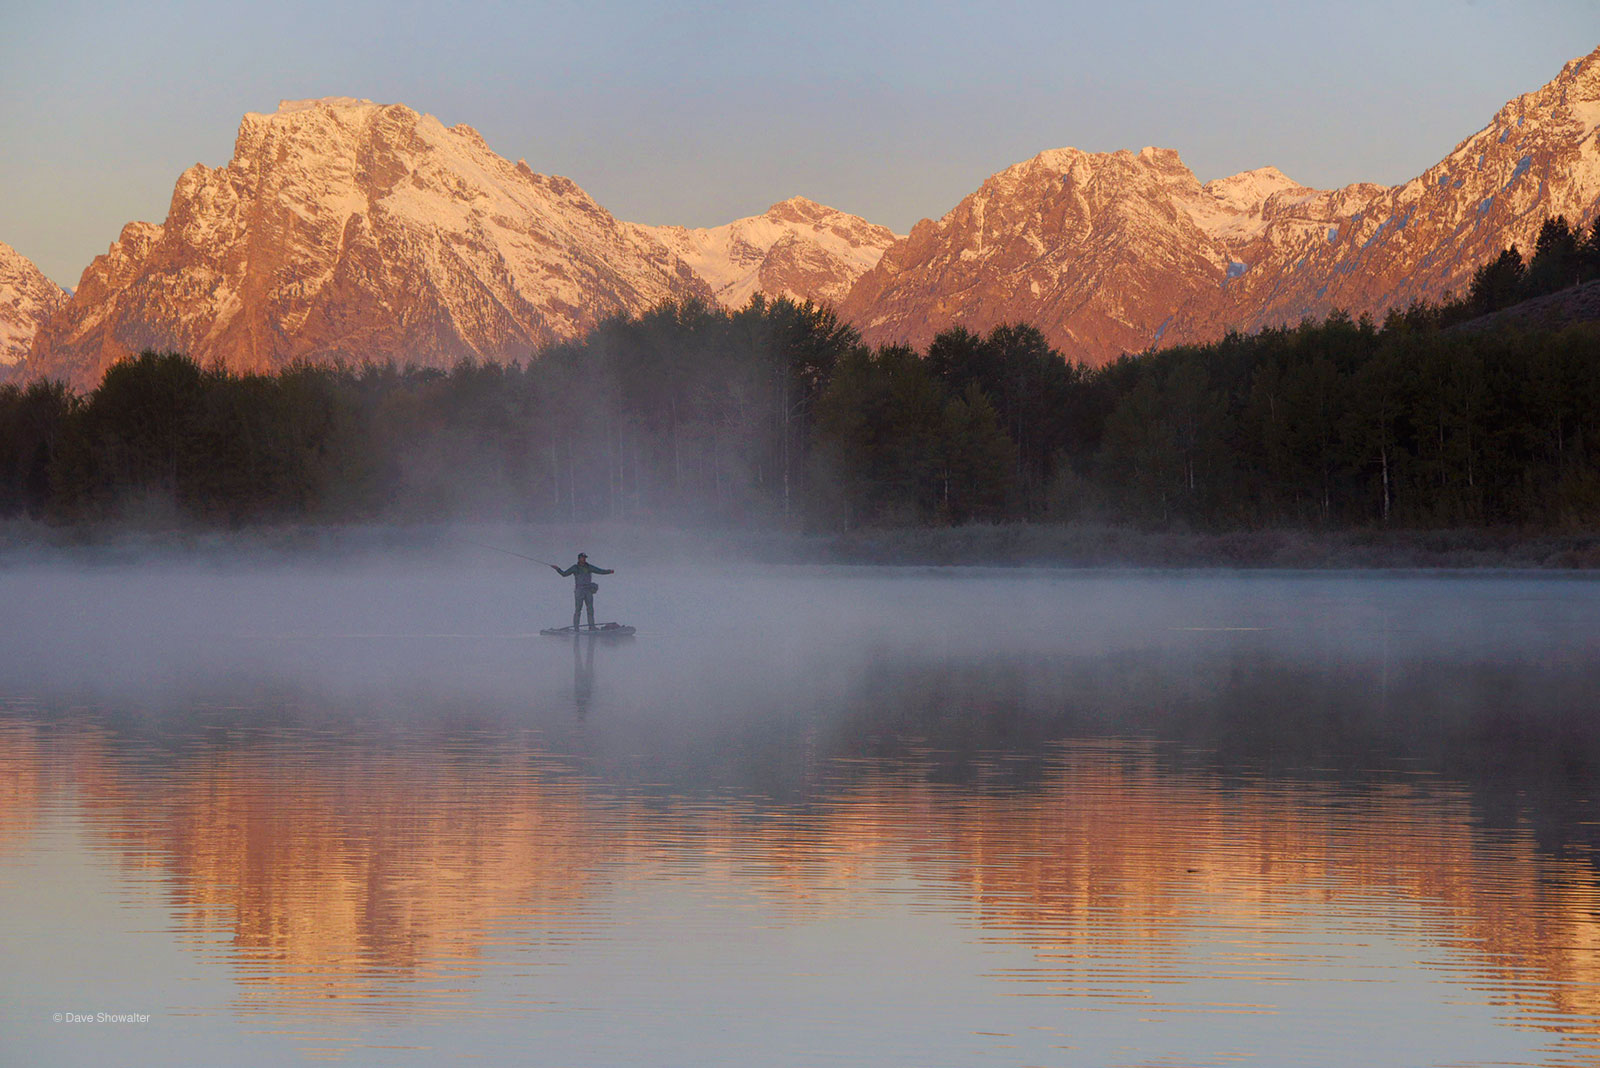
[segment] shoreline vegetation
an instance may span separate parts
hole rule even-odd
[[[58,564],[129,565],[177,561],[224,567],[239,563],[354,564],[381,558],[410,558],[420,563],[500,559],[498,549],[532,556],[542,552],[565,558],[575,546],[586,546],[597,556],[638,566],[865,566],[869,567],[1295,571],[1485,571],[1600,572],[1600,532],[1559,534],[1505,530],[1371,530],[1320,531],[1286,528],[1217,532],[1142,529],[1098,523],[979,523],[945,527],[877,528],[810,534],[783,531],[637,527],[624,524],[525,526],[504,524],[266,525],[237,528],[105,525],[62,526],[15,520],[0,525],[0,568]]]
[[[1600,218],[1586,237],[1559,218],[1546,222],[1530,261],[1511,248],[1479,270],[1465,298],[1393,311],[1380,323],[1335,312],[1324,320],[1129,355],[1098,369],[1071,363],[1028,324],[999,325],[984,337],[952,327],[919,352],[903,345],[871,349],[831,309],[758,296],[737,312],[689,302],[605,321],[584,339],[550,345],[522,364],[458,363],[448,370],[387,365],[301,364],[265,374],[201,366],[181,353],[147,351],[113,364],[88,394],[50,380],[0,386],[0,516],[8,545],[60,548],[152,539],[285,542],[356,543],[459,524],[711,532],[711,543],[745,544],[758,558],[802,562],[1099,566],[1600,568],[1600,324],[1483,318],[1600,277]]]

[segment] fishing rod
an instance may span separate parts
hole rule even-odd
[[[560,570],[558,566],[536,558],[470,539],[463,538],[467,543],[492,551],[542,564]]]

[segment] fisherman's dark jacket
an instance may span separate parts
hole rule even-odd
[[[613,574],[614,570],[601,568],[585,562],[579,562],[566,569],[558,569],[558,573],[564,577],[570,576],[574,577],[579,586],[587,583],[590,575],[596,574],[603,575]]]

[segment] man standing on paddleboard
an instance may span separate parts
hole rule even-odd
[[[614,574],[614,570],[596,567],[588,562],[586,554],[581,552],[577,555],[577,562],[569,568],[563,569],[550,565],[558,574],[564,577],[571,576],[575,578],[574,596],[575,600],[572,628],[576,631],[579,627],[580,614],[586,605],[589,628],[594,628],[594,594],[598,589],[598,585],[589,577],[596,574],[605,575]]]

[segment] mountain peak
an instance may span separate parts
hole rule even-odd
[[[1566,66],[1555,84],[1566,83],[1563,87],[1565,102],[1570,106],[1576,104],[1592,104],[1600,99],[1600,48],[1585,57],[1574,60]],[[1600,116],[1595,116],[1591,113],[1590,123],[1600,122]]]
[[[403,358],[426,364],[447,364],[464,357],[503,360],[525,358],[547,342],[581,335],[609,314],[638,312],[666,300],[710,296],[706,285],[659,243],[628,229],[569,181],[540,176],[495,154],[470,126],[448,127],[407,107],[346,98],[285,102],[275,114],[244,116],[231,161],[222,169],[196,165],[179,177],[165,224],[134,227],[88,268],[73,300],[34,339],[29,368],[89,385],[119,356],[153,346],[239,369],[269,370],[299,359],[334,362]]]
[[[1463,144],[1472,144],[1491,131],[1503,140],[1516,135],[1506,132],[1513,127],[1520,133],[1527,127],[1546,130],[1557,136],[1585,137],[1600,125],[1600,48],[1591,53],[1569,61],[1552,81],[1537,89],[1512,99],[1497,112],[1489,126]]]
[[[1325,192],[1302,186],[1274,167],[1257,168],[1200,185],[1175,151],[1157,147],[1101,153],[1055,148],[996,173],[937,221],[923,221],[859,281],[841,308],[870,342],[924,344],[939,331],[955,324],[981,333],[1002,322],[1031,321],[1071,357],[1099,362],[1155,345],[1215,338],[1224,328],[1253,329],[1326,313],[1335,307],[1378,314],[1414,299],[1433,300],[1464,289],[1474,268],[1512,241],[1527,248],[1544,217],[1559,214],[1587,223],[1600,207],[1600,55],[1600,50],[1566,65],[1554,81],[1507,104],[1493,122],[1424,175],[1394,189],[1363,183]]]
[[[514,358],[586,329],[602,316],[689,296],[739,306],[755,291],[837,303],[868,340],[921,343],[950,325],[983,331],[1000,322],[1032,321],[1073,358],[1089,360],[1324,314],[1334,307],[1370,313],[1463,290],[1476,266],[1513,242],[1527,249],[1545,216],[1561,215],[1586,226],[1600,211],[1600,52],[1567,62],[1552,81],[1512,100],[1440,162],[1404,185],[1309,189],[1269,165],[1201,184],[1175,150],[1156,146],[1096,153],[1070,147],[1050,149],[995,172],[938,220],[924,219],[905,237],[800,195],[774,203],[759,215],[704,229],[620,223],[573,182],[500,158],[469,125],[446,127],[431,115],[348,96],[282,101],[276,113],[245,115],[233,158],[223,169],[196,165],[179,177],[165,223],[131,223],[34,339],[29,369],[91,383],[111,358],[144,347],[170,348],[244,368],[273,368],[288,360]]]
[[[1006,170],[1011,171],[1026,168],[1037,168],[1042,167],[1064,173],[1081,161],[1094,158],[1092,154],[1072,146],[1065,146],[1058,148],[1045,150],[1030,159],[1016,164]]]
[[[841,301],[858,277],[875,265],[897,236],[889,229],[802,196],[794,196],[770,206],[764,213],[711,228],[691,229],[673,226],[637,227],[663,243],[709,285],[717,301],[725,307],[740,308],[756,293],[831,304]]]
[[[1276,194],[1289,190],[1301,190],[1306,189],[1275,167],[1268,166],[1213,180],[1204,185],[1205,191],[1234,211],[1245,213],[1257,212],[1266,201]]]
[[[374,108],[379,107],[371,100],[349,97],[335,96],[329,97],[294,100],[280,99],[276,114],[287,114],[314,109],[319,106],[335,109],[364,108]]]
[[[763,217],[779,221],[787,221],[808,223],[820,221],[839,212],[803,196],[796,195],[773,204],[763,213]]]
[[[1586,56],[1574,58],[1565,64],[1558,78],[1565,77],[1588,83],[1600,83],[1600,46]]]
[[[1188,170],[1177,150],[1169,148],[1154,146],[1146,146],[1137,153],[1137,158],[1144,162],[1166,169],[1177,169]]]

